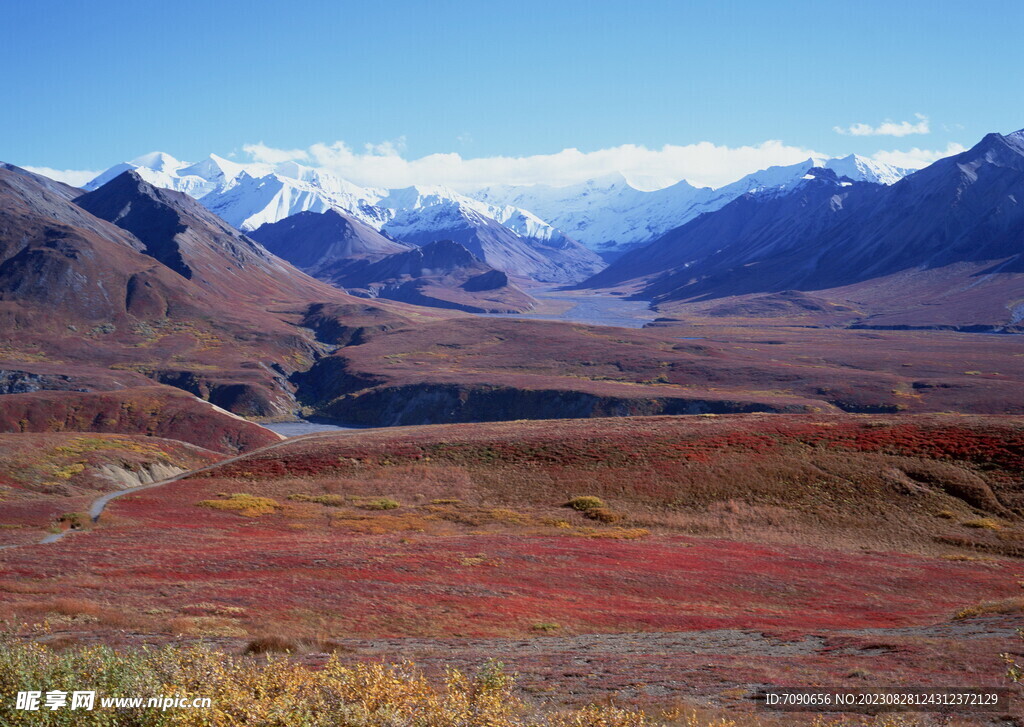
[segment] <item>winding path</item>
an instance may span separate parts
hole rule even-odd
[[[185,479],[199,473],[210,471],[255,455],[263,453],[295,442],[330,436],[343,436],[364,431],[364,429],[357,429],[350,432],[338,431],[318,432],[289,438],[227,458],[206,466],[183,472],[165,479],[137,486],[105,493],[90,503],[88,512],[92,523],[98,522],[107,505],[115,499],[138,492],[162,486]],[[0,550],[55,543],[70,534],[89,531],[69,529],[56,533],[47,534],[42,540],[33,543],[12,544],[0,546]]]

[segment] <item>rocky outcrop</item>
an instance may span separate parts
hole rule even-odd
[[[530,419],[557,419],[660,415],[683,415],[770,412],[801,413],[809,410],[803,405],[694,397],[670,396],[652,398],[599,395],[577,390],[534,390],[499,386],[444,384],[412,384],[403,386],[384,386],[344,395],[317,409],[318,415],[349,423],[376,426],[389,426]]]
[[[44,390],[61,391],[73,391],[82,392],[90,390],[75,378],[67,375],[45,374],[20,370],[10,370],[0,369],[0,395],[5,394],[31,393]]]

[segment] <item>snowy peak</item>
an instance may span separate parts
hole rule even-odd
[[[593,251],[613,254],[647,243],[706,212],[716,211],[736,197],[747,194],[784,194],[806,181],[810,169],[827,168],[849,181],[891,185],[906,175],[908,171],[856,155],[839,158],[811,158],[793,165],[768,167],[718,189],[698,188],[684,181],[650,192],[637,189],[619,172],[565,187],[543,185],[487,187],[467,196],[441,185],[419,185],[393,190],[366,188],[337,177],[324,170],[289,161],[278,164],[237,163],[212,154],[197,163],[183,162],[164,152],[152,152],[111,168],[85,186],[93,190],[125,171],[134,170],[153,186],[173,189],[188,194],[239,229],[249,231],[302,212],[340,211],[378,230],[385,230],[396,238],[424,239],[455,227],[503,227],[515,235],[551,247],[570,246],[580,242]],[[1013,144],[1024,146],[1024,135],[998,137],[1004,148]]]
[[[141,167],[149,169],[156,172],[170,172],[180,167],[182,163],[167,153],[154,151],[131,160],[130,164],[136,167]]]
[[[212,154],[203,160],[194,164],[181,167],[176,170],[177,175],[181,177],[190,176],[196,176],[211,182],[218,181],[227,182],[236,178],[246,170],[245,166]]]
[[[912,171],[857,155],[852,154],[846,157],[829,159],[825,161],[824,166],[834,171],[841,177],[845,176],[853,181],[860,181],[886,185],[894,184]]]
[[[146,181],[155,186],[183,192],[199,200],[208,208],[242,231],[251,231],[263,224],[276,221],[303,211],[323,212],[329,209],[339,209],[379,230],[388,215],[373,205],[382,194],[379,190],[364,189],[320,170],[290,162],[274,165],[253,163],[239,164],[213,154],[196,163],[179,161],[167,153],[154,152],[112,167],[85,186],[88,190],[96,189],[125,171],[134,170]]]
[[[487,205],[482,205],[477,201],[461,195],[446,187],[438,185],[415,185],[409,187],[389,190],[387,195],[379,200],[378,204],[382,207],[394,210],[413,210],[438,205],[448,205],[453,204],[472,209],[483,209]]]
[[[661,232],[679,224],[678,220],[687,214],[696,201],[708,195],[712,191],[698,189],[684,181],[654,192],[643,192],[631,186],[622,174],[616,174],[565,187],[541,185],[517,187],[495,186],[480,190],[473,196],[493,206],[508,205],[525,210],[593,250],[605,251],[651,239]]]
[[[460,194],[446,187],[434,185],[429,186],[420,185],[391,190],[387,196],[379,200],[378,205],[395,212],[392,221],[385,226],[391,234],[400,237],[402,233],[414,231],[424,219],[438,220],[443,217],[451,219],[458,217],[475,222],[492,220],[521,236],[541,240],[563,239],[565,235],[532,212],[507,204],[495,205]]]

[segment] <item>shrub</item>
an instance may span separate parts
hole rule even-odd
[[[646,537],[649,533],[648,529],[638,528],[630,528],[614,527],[609,529],[586,528],[580,528],[573,533],[580,536],[590,538],[616,539],[631,540]]]
[[[536,631],[549,632],[553,632],[558,630],[562,627],[558,624],[552,623],[538,623],[531,626],[532,630]]]
[[[584,511],[584,515],[589,518],[595,520],[605,523],[612,523],[620,520],[622,517],[607,507],[597,507]]]
[[[571,499],[567,502],[565,506],[576,510],[582,512],[605,507],[605,503],[598,497],[594,496],[579,496]]]
[[[400,504],[396,501],[388,498],[377,498],[379,499],[370,500],[359,503],[357,507],[367,510],[390,510],[399,508]]]
[[[248,725],[258,727],[289,725],[359,725],[363,727],[391,727],[395,725],[429,725],[433,727],[463,727],[467,725],[510,727],[545,724],[555,727],[642,727],[647,723],[643,714],[603,705],[540,715],[515,693],[515,676],[505,672],[501,664],[493,661],[474,675],[451,669],[439,681],[430,681],[413,664],[392,665],[374,663],[345,666],[333,655],[322,669],[311,669],[283,657],[269,656],[264,664],[247,657],[235,657],[201,646],[118,653],[107,647],[72,648],[59,652],[0,633],[0,694],[11,695],[25,689],[74,691],[87,684],[100,697],[168,694],[188,698],[210,698],[208,709],[173,709],[121,708],[115,712],[98,704],[92,711],[32,712],[14,709],[14,699],[0,700],[0,724],[15,726],[44,724],[92,727],[115,724],[121,727],[198,727],[202,725]]]
[[[342,495],[334,494],[310,495],[300,493],[287,496],[289,500],[303,502],[311,502],[333,507],[339,507],[345,505],[345,499]]]
[[[196,505],[224,511],[234,511],[245,517],[258,517],[262,515],[273,513],[282,507],[279,503],[271,498],[256,496],[244,493],[234,493],[224,500],[207,500],[201,501]]]
[[[64,525],[71,529],[80,529],[86,525],[90,520],[86,514],[79,512],[71,512],[69,513],[65,513],[59,516],[58,521],[61,525]]]
[[[1020,664],[1016,663],[1014,656],[1008,653],[1003,653],[1001,656],[1008,666],[1007,673],[1007,677],[1015,683],[1019,683],[1024,682],[1024,664]],[[1022,640],[1024,640],[1024,628],[1017,630]]]

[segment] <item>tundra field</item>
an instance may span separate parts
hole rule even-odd
[[[1015,629],[1024,613],[1024,532],[1019,515],[1024,504],[1024,426],[1015,417],[970,415],[743,414],[438,425],[306,435],[176,481],[115,499],[94,526],[61,510],[85,510],[90,493],[112,489],[113,463],[162,462],[176,471],[205,466],[220,455],[157,439],[116,435],[37,435],[34,460],[22,452],[3,473],[20,488],[0,535],[9,545],[33,542],[45,522],[82,528],[55,543],[1,550],[0,613],[22,635],[65,650],[100,643],[131,651],[144,644],[205,642],[229,653],[283,651],[310,667],[413,660],[434,680],[453,666],[470,674],[494,657],[519,674],[514,693],[530,705],[564,709],[598,701],[680,719],[694,709],[773,724],[771,713],[754,714],[758,690],[770,685],[887,686],[1006,685],[1003,653],[1020,653]],[[989,724],[966,716],[958,724]]]

